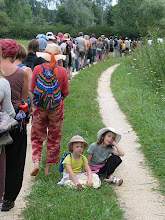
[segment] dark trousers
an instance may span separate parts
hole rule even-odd
[[[5,185],[5,167],[6,163],[5,158],[6,160],[5,151],[5,147],[2,147],[2,150],[0,154],[0,203],[2,203],[3,196]]]
[[[113,173],[114,173],[115,169],[119,166],[122,161],[120,157],[112,154],[108,159],[106,163],[105,162],[105,166],[101,168],[97,174],[100,176],[98,177],[102,177],[103,176],[105,178]]]
[[[11,131],[10,134],[13,140],[13,143],[10,145],[6,145],[5,149],[6,153],[6,170],[5,189],[4,200],[6,200],[15,201],[21,189],[22,185],[24,169],[25,162],[26,156],[27,141],[27,137],[26,126],[24,126],[22,131],[20,133],[20,127],[17,128]]]

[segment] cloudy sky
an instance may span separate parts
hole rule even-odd
[[[112,6],[113,6],[118,3],[117,2],[116,0],[112,0]]]

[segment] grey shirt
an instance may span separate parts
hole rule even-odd
[[[101,164],[105,163],[111,153],[113,153],[114,149],[113,147],[103,148],[99,145],[96,143],[92,143],[89,147],[87,151],[90,154],[92,154],[92,157],[90,163],[91,166],[97,166]]]
[[[14,118],[15,114],[15,111],[11,102],[11,90],[9,82],[4,78],[1,77],[0,80],[0,97],[1,109],[7,113],[12,117]]]

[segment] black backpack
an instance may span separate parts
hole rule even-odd
[[[115,38],[114,42],[114,46],[117,46],[118,44],[117,40]]]

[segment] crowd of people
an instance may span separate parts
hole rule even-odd
[[[0,207],[1,211],[8,211],[14,207],[16,199],[21,189],[23,178],[27,147],[27,134],[26,127],[29,122],[30,116],[32,123],[31,132],[32,154],[32,159],[34,167],[29,175],[36,177],[40,169],[40,162],[42,157],[43,143],[47,138],[47,145],[45,171],[45,175],[49,175],[51,165],[59,163],[59,158],[61,141],[65,99],[69,94],[69,79],[73,70],[78,71],[92,63],[102,61],[107,57],[121,55],[119,45],[123,44],[122,40],[116,37],[109,40],[102,34],[97,40],[94,34],[90,37],[80,32],[78,37],[71,37],[68,33],[62,34],[60,31],[56,37],[51,31],[44,34],[40,34],[29,42],[27,49],[22,45],[11,39],[6,39],[0,40],[0,112],[7,114],[10,118],[10,120],[0,115]],[[112,175],[121,162],[120,156],[124,156],[124,153],[118,145],[121,137],[113,128],[108,127],[98,131],[96,142],[89,146],[88,151],[88,159],[83,154],[83,150],[88,148],[88,143],[79,135],[72,137],[68,145],[68,149],[71,154],[67,156],[63,162],[64,167],[63,178],[58,185],[64,185],[67,180],[71,181],[72,185],[78,187],[82,187],[87,184],[96,188],[100,187],[101,180],[118,185],[122,184],[123,180]],[[8,126],[9,120],[11,125],[13,126]],[[4,132],[4,127],[8,128]],[[84,182],[82,184],[82,177]],[[110,46],[111,42],[113,46]]]
[[[69,80],[72,76],[72,72],[81,70],[86,67],[95,62],[100,62],[104,61],[109,58],[116,57],[120,57],[124,55],[129,55],[130,52],[135,50],[135,48],[140,48],[140,43],[139,39],[133,41],[127,38],[123,39],[120,37],[115,36],[105,37],[105,35],[101,35],[100,37],[96,38],[95,34],[90,35],[84,35],[83,32],[79,32],[78,36],[71,37],[69,33],[64,34],[60,32],[55,36],[52,32],[48,32],[45,34],[38,34],[36,38],[38,39],[40,51],[44,50],[47,44],[53,43],[58,45],[60,53],[66,56],[66,59],[58,64],[66,68],[68,74]]]

